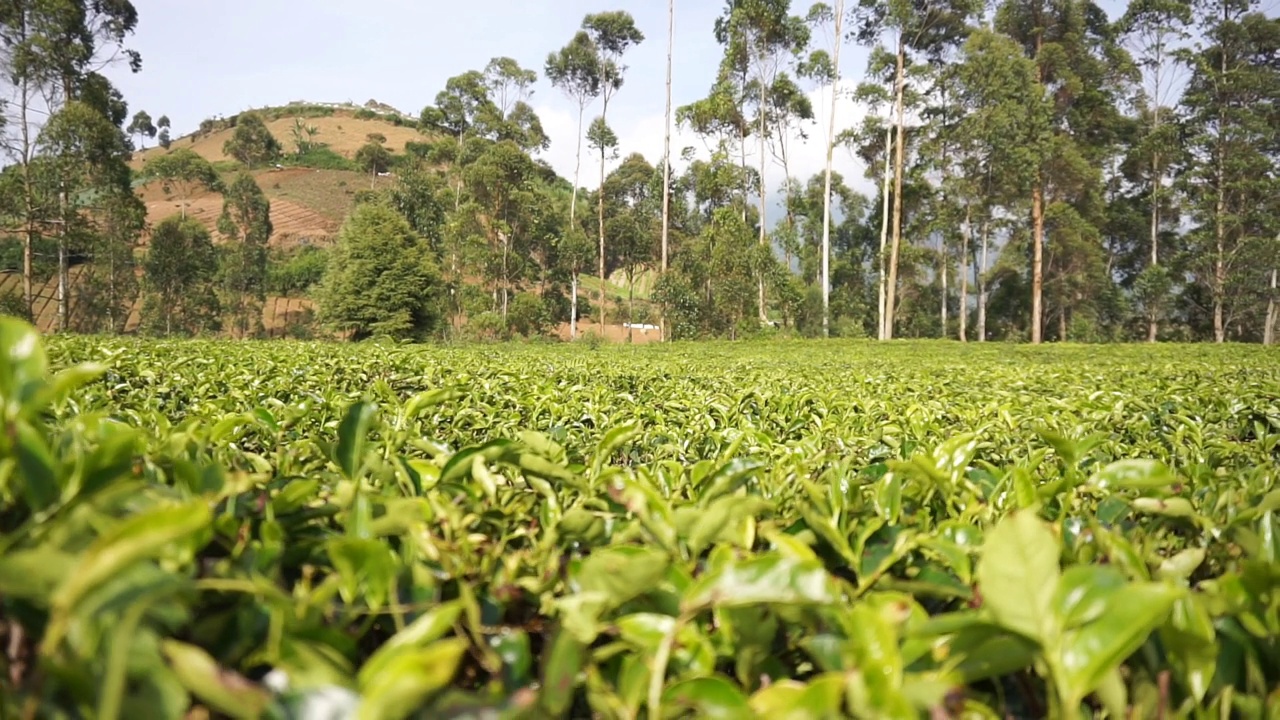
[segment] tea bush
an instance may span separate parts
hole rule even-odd
[[[40,338],[21,320],[0,318],[0,615],[0,717],[183,718],[194,709],[224,717],[720,718],[1275,717],[1280,699],[1280,487],[1280,365],[1264,349],[1237,347],[1044,347],[789,341],[651,346],[449,346]]]

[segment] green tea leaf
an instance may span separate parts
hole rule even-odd
[[[1066,675],[1065,679],[1073,693],[1072,699],[1077,702],[1103,682],[1107,674],[1113,671],[1145,642],[1147,636],[1164,622],[1175,601],[1183,595],[1182,591],[1171,586],[1153,583],[1133,583],[1120,588],[1113,594],[1104,611],[1096,620],[1077,629],[1067,630],[1062,637],[1061,662]]]
[[[1053,605],[1059,582],[1060,542],[1053,532],[1030,511],[1021,510],[1004,517],[986,536],[976,574],[984,605],[1002,626],[1042,643],[1056,633]]]
[[[424,647],[404,648],[388,658],[376,674],[369,674],[360,684],[362,699],[356,715],[357,720],[402,720],[421,711],[425,703],[450,685],[469,643],[463,638],[449,638]]]
[[[681,604],[682,611],[695,611],[699,609],[768,603],[795,605],[828,604],[838,601],[839,594],[831,577],[821,563],[800,561],[792,557],[772,553],[743,561],[735,561],[711,571],[698,579],[686,593]]]
[[[542,685],[538,706],[551,717],[563,717],[572,704],[578,674],[584,665],[586,650],[570,633],[561,630],[554,633],[543,662]]]
[[[58,470],[53,457],[39,433],[25,421],[20,420],[15,423],[16,436],[13,449],[21,476],[20,484],[28,504],[33,511],[44,510],[59,500],[63,491],[59,483]]]
[[[746,697],[730,681],[718,676],[711,676],[683,680],[667,686],[662,695],[662,705],[665,710],[692,714],[697,717],[724,720],[734,720],[750,716],[751,711]]]
[[[1178,482],[1178,476],[1163,463],[1148,459],[1125,459],[1110,463],[1092,475],[1089,480],[1089,484],[1100,489],[1130,489],[1143,490],[1167,487]]]
[[[582,563],[576,578],[584,593],[601,593],[614,608],[650,590],[665,574],[670,560],[664,552],[651,548],[618,546],[603,548],[592,552]]]
[[[81,557],[74,570],[51,597],[56,619],[54,627],[60,630],[67,616],[88,592],[134,563],[149,558],[158,557],[176,543],[209,528],[212,522],[212,515],[206,501],[197,500],[180,505],[163,506],[139,513],[122,522],[94,542]],[[52,631],[46,637],[46,642],[60,641],[60,633]]]
[[[373,403],[362,401],[353,404],[348,408],[339,426],[337,442],[334,448],[334,461],[348,480],[357,480],[360,469],[364,461],[364,453],[367,442],[367,437],[376,409]]]
[[[43,408],[35,405],[26,406],[45,384],[48,365],[46,353],[38,331],[31,324],[11,316],[0,316],[0,400],[4,402],[5,417],[11,421],[21,417],[29,417]]]
[[[210,655],[198,647],[173,640],[163,640],[162,650],[170,666],[184,687],[201,701],[219,712],[238,719],[253,720],[260,718],[271,702],[267,691],[235,673],[221,668]]]
[[[452,629],[462,613],[463,605],[461,601],[455,600],[440,605],[423,614],[402,630],[394,635],[373,653],[360,669],[358,679],[361,686],[371,682],[374,675],[378,674],[387,663],[398,654],[404,651],[422,647],[441,638]]]

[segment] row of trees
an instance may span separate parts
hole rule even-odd
[[[189,154],[162,156],[153,168],[166,184],[201,184],[224,192],[226,203],[217,228],[228,242],[215,253],[206,229],[182,217],[164,221],[154,228],[140,278],[134,249],[145,231],[145,208],[133,188],[134,176],[128,165],[133,148],[129,136],[159,137],[168,143],[169,119],[163,116],[156,126],[145,112],[136,113],[128,124],[127,104],[102,71],[111,62],[122,59],[134,73],[142,68],[139,54],[122,46],[137,25],[137,12],[129,1],[105,3],[77,0],[6,3],[0,10],[1,65],[9,95],[4,100],[3,144],[11,161],[0,174],[0,212],[8,233],[22,240],[23,306],[30,312],[37,256],[56,256],[58,328],[72,328],[69,271],[72,264],[89,259],[75,289],[80,294],[74,328],[91,332],[120,332],[140,291],[144,298],[144,325],[150,328],[201,330],[229,319],[235,331],[246,335],[260,322],[267,240],[270,235],[269,204],[254,179],[244,174],[225,188],[210,166]],[[201,292],[210,285],[212,301]]]
[[[1266,17],[1253,0],[1136,0],[1114,20],[1089,0],[943,0],[816,4],[801,14],[788,0],[729,0],[712,30],[724,53],[706,97],[677,108],[670,101],[674,1],[668,3],[668,138],[657,164],[622,149],[609,121],[610,102],[625,88],[628,52],[647,38],[625,11],[588,14],[565,46],[546,56],[541,72],[573,104],[579,123],[574,177],[567,181],[536,156],[550,144],[530,101],[539,73],[505,56],[449,79],[419,120],[427,137],[396,157],[373,135],[358,159],[373,177],[395,165],[396,180],[362,194],[317,293],[323,319],[358,336],[374,330],[419,335],[445,327],[539,328],[565,319],[576,337],[578,318],[643,320],[651,307],[669,337],[752,334],[778,324],[805,334],[988,338],[1273,340],[1280,247],[1280,21]],[[125,129],[126,105],[92,63],[99,55],[139,59],[119,46],[137,22],[131,5],[59,1],[15,4],[3,19],[6,78],[15,90],[5,137],[16,161],[0,177],[0,205],[24,243],[28,303],[32,247],[53,241],[63,275],[72,253],[87,255],[107,297],[124,298],[129,251],[143,229],[140,205],[128,186],[129,135],[150,136],[154,126],[139,112]],[[858,127],[838,128],[834,112],[843,83],[839,51],[850,41],[873,50],[854,97],[873,111]],[[239,120],[226,151],[250,169],[280,155],[281,147],[255,115]],[[412,290],[415,275],[389,271],[373,229],[425,249],[404,261],[439,282],[438,293]],[[793,178],[794,138],[817,120],[828,168],[811,178]],[[874,200],[857,194],[830,164],[839,146],[856,153],[880,188]],[[646,268],[657,272],[646,302],[610,306],[605,280],[621,273],[629,289]],[[213,187],[218,175],[178,150],[161,178]],[[670,130],[677,124],[704,138],[705,153],[686,148],[683,171],[673,170]],[[594,189],[581,187],[583,143],[601,162]],[[355,304],[338,289],[378,280],[389,284]],[[600,279],[593,309],[577,284],[591,273]],[[71,16],[80,46],[52,42]],[[811,93],[829,92],[828,116],[815,118]],[[315,140],[299,126],[298,153]],[[247,233],[223,231],[236,246]]]
[[[507,57],[451,79],[423,115],[423,125],[449,138],[434,145],[428,161],[447,168],[453,207],[443,206],[436,229],[449,278],[487,281],[503,318],[513,286],[567,277],[572,305],[579,273],[661,268],[656,294],[672,335],[753,332],[770,319],[807,332],[990,338],[1123,339],[1192,338],[1272,340],[1276,312],[1275,277],[1280,258],[1280,66],[1280,25],[1248,0],[1136,0],[1114,21],[1092,2],[864,2],[851,9],[817,4],[800,16],[787,0],[731,0],[713,30],[725,53],[707,97],[674,110],[674,121],[704,137],[710,151],[672,175],[669,149],[656,168],[638,154],[619,159],[617,137],[608,124],[609,100],[624,87],[626,50],[646,39],[626,12],[588,14],[579,32],[544,62],[545,75],[575,105],[581,139],[602,161],[595,191],[582,190],[576,169],[565,209],[563,182],[529,155],[547,144],[528,102],[537,75]],[[801,180],[791,176],[789,140],[815,116],[806,88],[831,88],[825,154],[844,144],[864,161],[869,177],[884,181],[875,203],[853,192],[836,172]],[[848,37],[873,48],[857,97],[874,111],[861,126],[836,131],[834,117],[840,47]],[[591,195],[595,218],[578,213],[579,195]],[[783,196],[781,217],[768,217],[774,189]],[[587,123],[587,110],[597,103],[601,113]]]

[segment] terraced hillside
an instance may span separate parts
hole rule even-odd
[[[369,186],[369,178],[355,172],[302,168],[272,169],[253,172],[254,176],[271,202],[271,218],[274,230],[269,243],[272,247],[286,248],[304,244],[328,244],[332,242],[345,216],[353,204],[356,189]],[[175,195],[164,192],[158,182],[140,187],[139,192],[146,205],[148,224],[152,226],[165,218],[182,212],[182,202]],[[187,215],[199,221],[216,234],[216,224],[222,209],[223,200],[221,194],[198,190],[187,201]]]

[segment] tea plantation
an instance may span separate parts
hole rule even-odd
[[[40,337],[18,320],[0,319],[0,668],[0,718],[725,718],[1280,717],[1280,355],[1259,347],[1139,346],[1100,348],[850,341],[648,346],[443,347]]]

